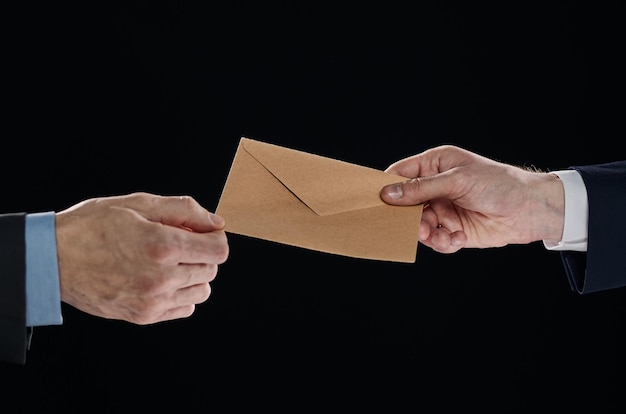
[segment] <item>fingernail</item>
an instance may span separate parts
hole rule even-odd
[[[399,184],[395,184],[387,186],[385,190],[386,190],[386,194],[392,199],[398,199],[402,197],[403,195],[402,185],[398,183]]]

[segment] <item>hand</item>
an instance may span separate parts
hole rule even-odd
[[[556,175],[527,169],[498,162],[455,146],[443,145],[398,161],[388,167],[386,171],[410,178],[403,182],[386,186],[381,191],[381,198],[387,203],[397,205],[409,205],[424,204],[419,234],[419,241],[440,253],[453,253],[462,248],[481,248],[498,247],[510,244],[525,244],[540,240],[561,240],[564,219],[564,192],[562,183]]]
[[[193,313],[196,305],[208,300],[211,292],[210,282],[216,277],[218,265],[226,261],[229,252],[223,219],[207,211],[189,196],[159,196],[146,193],[135,193],[129,195],[89,199],[56,214],[57,251],[59,263],[61,300],[87,313],[105,318],[122,320],[141,325],[187,317]]]

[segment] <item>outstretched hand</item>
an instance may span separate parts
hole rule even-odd
[[[210,282],[216,277],[219,264],[226,262],[229,252],[223,219],[205,209],[190,196],[160,196],[147,193],[135,193],[129,195],[88,199],[56,214],[57,251],[59,262],[61,297],[63,301],[87,313],[105,318],[122,320],[141,325],[187,317],[193,313],[196,305],[205,302],[211,294]]]
[[[441,253],[453,253],[462,248],[481,248],[500,247],[509,244],[524,244],[540,240],[560,240],[563,228],[564,212],[564,193],[562,184],[556,175],[527,169],[495,161],[455,146],[443,145],[398,161],[389,166],[385,171],[411,178],[403,182],[386,186],[381,191],[380,196],[386,203],[396,205],[409,205],[424,204],[419,235],[420,242]]]

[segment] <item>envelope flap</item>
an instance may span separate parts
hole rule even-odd
[[[360,209],[384,205],[379,195],[381,189],[384,185],[399,182],[405,178],[378,170],[338,160],[245,138],[241,138],[242,147],[297,197],[312,210],[322,216]]]

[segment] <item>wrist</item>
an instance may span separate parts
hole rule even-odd
[[[563,233],[565,214],[565,194],[563,184],[561,180],[556,174],[550,173],[539,173],[538,177],[539,179],[537,184],[534,188],[536,189],[535,205],[534,210],[538,213],[533,216],[535,218],[533,227],[536,233],[533,240],[542,240],[556,243],[562,239]]]

